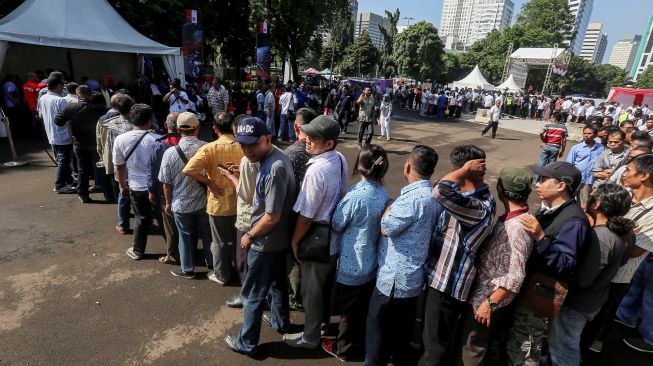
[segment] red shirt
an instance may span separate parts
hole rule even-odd
[[[172,146],[176,146],[179,142],[180,141],[180,137],[174,136],[170,136],[162,140]]]
[[[35,111],[37,108],[38,91],[40,90],[38,81],[27,81],[23,86],[23,91],[24,97],[31,111]]]

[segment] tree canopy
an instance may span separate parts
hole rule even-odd
[[[423,21],[414,24],[408,27],[401,33],[397,35],[394,44],[394,59],[398,69],[399,73],[407,75],[416,80],[421,80],[432,79],[438,77],[443,69],[441,64],[444,51],[444,46],[438,35],[437,29],[430,23]]]
[[[398,9],[393,13],[387,10],[385,12],[388,22],[387,28],[379,24],[378,27],[383,39],[380,51],[379,69],[387,79],[396,73],[396,64],[394,61],[394,41],[398,32],[397,27],[400,17],[400,10]]]
[[[372,72],[379,59],[379,52],[373,44],[368,32],[364,30],[351,46],[347,47],[341,63],[340,64],[340,72],[345,75],[365,75]]]
[[[648,66],[644,73],[640,75],[637,79],[635,86],[638,88],[645,89],[653,89],[653,66]]]

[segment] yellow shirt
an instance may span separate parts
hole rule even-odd
[[[227,162],[238,164],[244,155],[239,144],[233,141],[234,136],[230,134],[225,134],[215,141],[200,148],[190,160],[183,170],[184,174],[198,174],[205,171],[209,179],[215,182],[218,187],[224,189],[224,195],[217,197],[209,190],[207,201],[207,213],[212,216],[236,216],[236,203],[237,197],[235,188],[233,184],[219,172],[217,165],[220,164],[226,165]]]

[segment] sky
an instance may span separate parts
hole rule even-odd
[[[634,34],[642,34],[649,16],[653,14],[653,0],[594,0],[593,11],[589,22],[602,22],[604,31],[608,36],[608,45],[602,62],[607,63],[614,44],[621,39]],[[411,16],[415,20],[401,19],[399,25],[406,25],[409,20],[412,25],[415,21],[425,20],[439,27],[443,0],[428,0],[424,1],[410,0],[358,0],[359,4],[358,12],[371,12],[383,15],[385,9],[393,11],[399,7],[402,18]],[[522,6],[528,0],[512,0],[515,4],[513,19],[514,21]]]

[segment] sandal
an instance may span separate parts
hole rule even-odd
[[[177,264],[177,260],[171,256],[165,255],[166,256],[161,256],[159,259],[160,262],[166,264]]]

